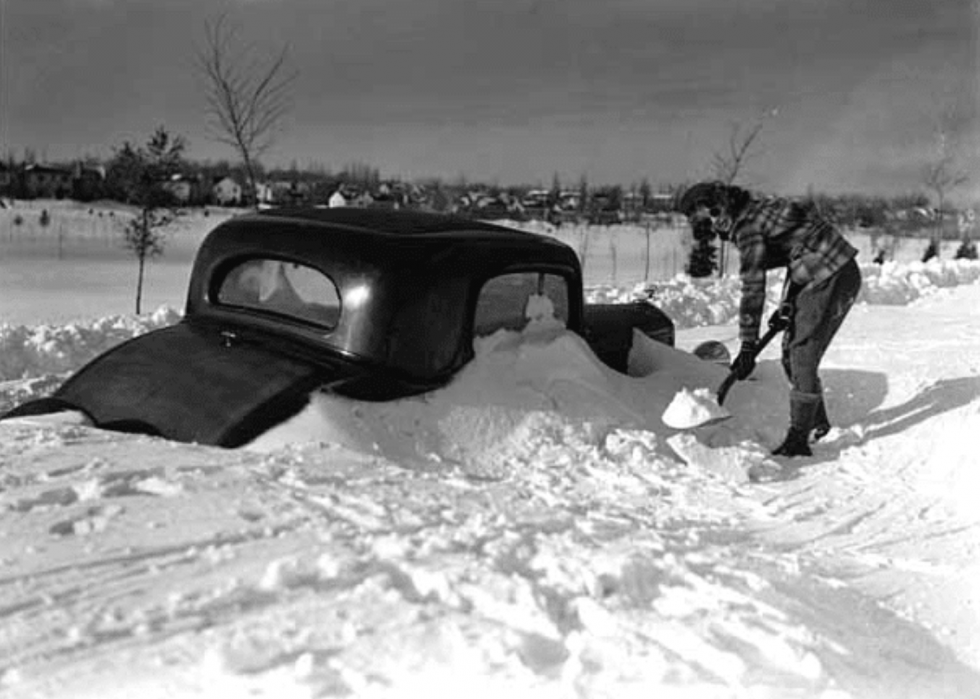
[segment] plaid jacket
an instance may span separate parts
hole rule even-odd
[[[801,286],[816,284],[830,277],[857,254],[857,250],[810,204],[779,198],[771,198],[751,201],[734,222],[732,237],[739,250],[741,287],[740,314],[740,337],[742,342],[758,340],[766,292],[766,270],[786,266],[790,281]]]

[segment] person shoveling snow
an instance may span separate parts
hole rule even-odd
[[[782,443],[772,451],[775,456],[812,456],[809,441],[812,431],[824,435],[829,428],[818,369],[827,348],[856,299],[861,286],[861,273],[855,261],[857,250],[810,204],[784,199],[755,197],[746,190],[719,182],[701,182],[687,189],[679,199],[677,209],[687,217],[699,238],[718,236],[723,240],[733,239],[740,252],[741,301],[739,313],[741,349],[731,367],[736,380],[748,379],[755,368],[768,269],[785,267],[787,276],[783,300],[787,320],[783,342],[783,366],[792,386],[790,394],[790,426]]]

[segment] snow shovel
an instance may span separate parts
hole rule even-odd
[[[775,314],[770,320],[768,329],[754,349],[754,357],[757,357],[761,352],[775,336],[787,327]],[[729,391],[737,380],[736,375],[733,369],[720,385],[717,394],[717,401],[720,407]]]

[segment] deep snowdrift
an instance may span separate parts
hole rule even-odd
[[[661,418],[678,392],[717,387],[725,368],[640,339],[631,358],[632,377],[609,371],[576,336],[542,323],[522,334],[500,333],[477,346],[477,357],[446,389],[408,400],[373,405],[318,396],[304,413],[243,450],[225,451],[63,425],[0,424],[0,690],[14,696],[437,696],[652,697],[974,697],[980,695],[978,556],[980,552],[970,436],[980,427],[980,365],[970,352],[980,341],[980,264],[940,262],[864,269],[867,288],[827,360],[828,398],[837,426],[810,459],[778,463],[767,454],[786,426],[786,386],[771,346],[752,381],[737,384],[726,403],[732,418],[694,430],[670,429]],[[2,328],[3,402],[39,395],[105,345],[177,318],[163,310],[139,322],[121,318],[58,328]],[[688,347],[707,331],[732,344],[733,284],[677,278],[651,293],[683,329],[680,345]],[[593,297],[625,299],[646,291],[594,289]]]

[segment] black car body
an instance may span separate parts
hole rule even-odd
[[[51,396],[21,405],[3,417],[33,415],[63,410],[79,410],[97,427],[159,435],[174,440],[231,447],[243,445],[304,407],[312,390],[327,390],[362,400],[387,400],[422,393],[446,384],[473,356],[474,339],[502,328],[519,329],[526,323],[525,306],[530,295],[546,297],[565,326],[586,338],[598,356],[612,368],[625,372],[634,327],[660,341],[673,345],[673,323],[649,303],[588,306],[583,301],[581,267],[573,249],[555,239],[478,221],[427,213],[364,209],[283,209],[249,214],[221,223],[204,239],[194,263],[183,321],[125,342],[98,357],[73,375]]]

